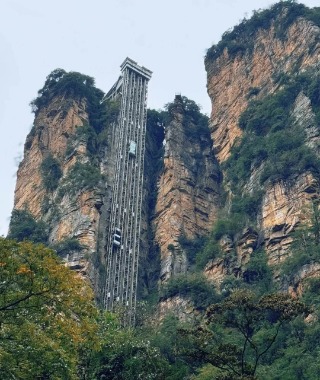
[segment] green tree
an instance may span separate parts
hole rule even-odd
[[[284,294],[270,294],[259,298],[252,292],[245,290],[234,291],[225,301],[210,306],[206,313],[206,325],[194,329],[181,331],[187,340],[185,345],[186,349],[184,354],[193,360],[196,365],[210,364],[219,369],[220,373],[215,379],[255,379],[258,366],[263,358],[275,343],[283,326],[294,318],[309,311],[303,303]]]
[[[77,370],[81,361],[80,350],[96,350],[99,346],[99,341],[95,335],[98,328],[96,320],[98,312],[93,303],[93,295],[91,289],[83,279],[63,265],[53,251],[41,245],[36,245],[29,242],[18,242],[6,239],[0,237],[0,379],[78,379]]]
[[[80,252],[84,250],[85,246],[80,243],[76,238],[66,238],[62,240],[61,240],[55,244],[52,244],[50,247],[56,252],[58,256],[62,258],[66,258],[69,255],[75,252]]]
[[[193,303],[195,307],[200,310],[202,309],[205,310],[207,306],[216,301],[219,297],[216,292],[214,286],[210,284],[202,273],[188,273],[186,274],[180,274],[176,276],[171,278],[162,288],[160,294],[163,299],[168,298],[176,296],[183,297],[190,299]]]
[[[126,328],[121,327],[119,320],[116,315],[106,315],[100,326],[100,334],[102,341],[102,350],[95,354],[91,361],[91,365],[88,372],[88,379],[93,379],[128,380],[137,379],[158,380],[167,379],[171,369],[169,363],[161,353],[159,349],[151,343],[149,338],[142,335],[138,329]]]

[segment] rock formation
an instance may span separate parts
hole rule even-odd
[[[303,6],[280,3],[268,10],[255,13],[252,20],[246,20],[224,36],[219,44],[209,49],[205,61],[208,94],[212,102],[212,110],[208,128],[206,117],[200,114],[197,104],[179,95],[168,107],[165,125],[147,126],[144,195],[142,215],[140,267],[140,295],[147,295],[145,289],[187,272],[190,264],[180,239],[190,240],[209,235],[220,214],[231,217],[243,207],[243,222],[236,233],[223,235],[219,243],[224,256],[210,259],[205,268],[205,275],[218,285],[229,275],[241,278],[253,252],[262,248],[266,251],[269,265],[274,266],[286,259],[289,254],[294,232],[298,226],[310,223],[310,208],[313,202],[319,199],[320,177],[314,165],[315,157],[320,157],[319,109],[313,96],[317,90],[311,88],[319,77],[320,27],[303,13]],[[83,245],[81,250],[69,252],[65,258],[71,265],[90,277],[98,291],[103,273],[103,254],[112,187],[115,152],[112,143],[112,120],[105,118],[109,111],[101,106],[103,93],[92,86],[91,78],[72,73],[74,82],[80,76],[82,84],[60,93],[53,92],[64,74],[59,69],[50,75],[40,93],[45,102],[37,105],[34,125],[26,140],[24,156],[18,171],[14,208],[29,210],[35,218],[47,222],[50,233],[49,243],[54,244],[74,237]],[[287,89],[289,85],[296,85],[300,88],[286,109],[289,129],[301,132],[304,149],[297,145],[301,152],[307,152],[302,161],[306,162],[303,169],[289,171],[288,175],[267,175],[279,152],[268,163],[268,153],[261,148],[261,157],[256,156],[247,160],[243,178],[235,185],[230,175],[230,159],[239,153],[244,139],[251,134],[263,140],[270,132],[282,132],[283,125],[269,126],[267,132],[260,132],[265,126],[262,121],[255,130],[248,131],[248,122],[241,126],[241,118],[249,109],[248,119],[266,101]],[[286,288],[298,294],[305,278],[319,275],[318,265],[305,265]],[[162,315],[169,309],[192,309],[189,300],[174,297],[161,303]],[[47,159],[60,173],[55,184],[48,188],[45,184],[46,172],[43,164]],[[75,92],[81,87],[82,95]],[[240,206],[234,211],[237,200]]]
[[[300,75],[317,76],[319,72],[320,37],[320,28],[303,14],[299,17],[290,17],[300,7],[277,4],[268,10],[254,16],[252,20],[247,20],[225,35],[220,43],[208,50],[205,62],[208,93],[212,102],[210,125],[214,151],[219,162],[225,163],[232,154],[232,147],[241,145],[243,131],[239,126],[240,117],[254,101],[261,101],[281,91],[295,77]],[[263,160],[258,165],[252,160],[247,181],[237,188],[238,196],[242,197],[249,196],[262,192],[261,201],[256,207],[256,220],[249,223],[254,229],[259,243],[249,249],[254,250],[256,246],[265,247],[270,265],[278,264],[288,256],[293,238],[292,233],[298,225],[308,223],[310,219],[310,209],[313,201],[319,199],[319,177],[314,170],[294,173],[284,179],[264,181],[261,186],[261,177],[265,164]],[[291,127],[299,126],[305,135],[305,143],[319,158],[319,126],[307,90],[302,90],[296,97],[290,109]],[[247,232],[243,233],[239,232],[237,238],[230,241],[228,247],[222,246],[227,255],[232,248],[238,257],[230,264],[221,259],[210,261],[205,270],[209,279],[220,284],[228,273],[241,273],[241,265],[247,261],[250,254],[243,246]],[[226,174],[224,184],[231,198],[228,174]],[[254,28],[254,22],[259,22],[262,27]]]
[[[219,56],[214,59],[210,59],[210,48],[205,61],[205,65],[207,73],[207,85],[208,93],[212,103],[212,109],[210,122],[214,151],[220,163],[225,161],[230,154],[230,150],[237,137],[241,137],[241,131],[238,126],[238,121],[241,114],[245,109],[252,98],[261,98],[276,91],[282,84],[281,79],[285,81],[285,75],[304,71],[307,68],[317,65],[319,61],[320,47],[319,37],[320,33],[320,28],[310,21],[302,18],[297,18],[288,29],[283,31],[286,36],[278,36],[276,24],[285,23],[286,9],[279,13],[267,29],[259,28],[251,35],[241,34],[235,40],[235,44],[242,44],[247,47],[234,56],[226,47]]]
[[[171,120],[165,128],[165,147],[162,172],[158,180],[158,193],[156,205],[156,213],[153,222],[155,230],[155,238],[160,247],[161,257],[161,272],[160,277],[163,282],[174,274],[187,272],[187,258],[178,240],[183,236],[190,240],[208,233],[217,217],[217,211],[219,204],[219,193],[220,173],[214,156],[211,150],[211,142],[208,132],[205,127],[201,130],[201,126],[193,119],[188,116],[188,112],[181,96],[177,96],[170,110]]]
[[[97,230],[99,219],[99,209],[102,203],[101,193],[96,189],[82,189],[73,193],[63,192],[63,183],[74,166],[76,162],[84,164],[89,162],[89,156],[86,143],[81,137],[77,137],[77,129],[89,124],[86,100],[57,96],[46,106],[42,107],[36,115],[33,127],[27,138],[24,153],[24,158],[18,169],[14,209],[28,209],[37,219],[41,218],[48,223],[50,232],[49,243],[55,243],[69,238],[77,238],[90,254],[96,251],[97,235]],[[47,190],[43,184],[42,163],[48,155],[56,159],[62,171],[62,176],[56,189]],[[68,258],[71,266],[76,266],[86,272],[87,262],[83,255],[78,253]]]

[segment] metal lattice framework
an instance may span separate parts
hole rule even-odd
[[[136,295],[138,268],[141,219],[141,212],[145,145],[147,92],[148,82],[151,77],[152,72],[126,57],[126,59],[121,66],[122,75],[108,93],[107,98],[112,99],[116,98],[120,99],[120,110],[117,124],[114,125],[113,142],[116,146],[117,157],[116,161],[115,176],[112,192],[110,215],[108,226],[106,252],[106,281],[104,293],[104,305],[107,310],[113,310],[118,305],[123,305],[126,309],[126,323],[130,325],[134,324],[136,303]]]

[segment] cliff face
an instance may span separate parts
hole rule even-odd
[[[88,121],[88,116],[85,110],[86,107],[84,103],[70,100],[69,108],[65,104],[65,99],[57,97],[48,106],[41,109],[35,120],[31,131],[27,137],[25,145],[23,161],[20,163],[17,175],[17,181],[14,200],[15,208],[20,209],[24,207],[28,208],[34,216],[40,217],[41,213],[41,204],[46,192],[42,185],[42,179],[40,171],[42,161],[49,151],[56,157],[61,157],[65,156],[68,138],[70,135],[74,135],[77,126],[82,126],[85,121]],[[79,148],[79,154],[86,154],[86,148],[84,145]],[[63,170],[67,170],[68,165],[63,165]]]
[[[207,89],[212,103],[211,122],[211,130],[213,142],[213,149],[220,163],[224,161],[230,156],[230,150],[234,143],[236,138],[241,136],[242,132],[238,126],[239,117],[253,98],[262,98],[268,94],[276,91],[283,83],[286,74],[297,73],[317,64],[319,59],[320,49],[320,28],[309,21],[299,17],[285,32],[285,37],[279,38],[277,32],[274,20],[268,29],[258,29],[254,34],[240,37],[238,43],[246,43],[250,40],[251,47],[233,57],[227,47],[218,58],[210,59],[209,53],[205,62],[207,74]],[[285,11],[278,15],[278,23],[285,22]]]
[[[205,276],[219,285],[229,274],[237,278],[243,276],[253,254],[260,249],[266,250],[268,263],[272,266],[285,261],[290,252],[294,232],[299,225],[311,223],[310,209],[313,202],[319,200],[320,178],[317,160],[320,156],[320,105],[319,86],[320,28],[306,17],[292,17],[291,10],[279,4],[267,13],[259,13],[224,36],[221,43],[209,50],[205,60],[208,93],[212,102],[212,111],[208,129],[207,121],[195,103],[179,95],[169,107],[164,130],[162,122],[157,121],[147,132],[140,249],[139,296],[148,294],[148,288],[154,288],[158,281],[165,283],[178,274],[186,273],[190,266],[183,242],[209,235],[218,217],[234,219],[240,215],[242,219],[235,232],[226,231],[216,242],[223,254],[216,259],[213,251],[205,268]],[[88,275],[94,283],[97,293],[102,286],[100,280],[103,276],[103,255],[108,227],[116,153],[112,140],[112,121],[106,117],[100,90],[93,89],[89,77],[80,76],[80,85],[76,73],[71,74],[72,85],[59,94],[55,89],[66,75],[57,70],[50,75],[41,94],[45,102],[38,105],[34,125],[26,140],[24,156],[18,171],[14,208],[19,210],[27,208],[36,219],[45,221],[48,225],[50,245],[76,238],[82,248],[66,250],[62,255],[70,265]],[[287,290],[299,293],[306,278],[319,275],[318,265],[307,264],[298,271],[290,284],[282,285]],[[188,315],[195,311],[187,298],[172,297],[160,305],[162,315],[172,308],[180,315],[182,309],[188,309]],[[222,191],[228,200],[223,204]]]
[[[292,238],[290,234],[299,223],[307,223],[310,218],[310,207],[313,199],[318,199],[319,195],[319,180],[310,173],[304,173],[291,180],[290,182],[280,182],[267,188],[266,192],[263,198],[262,207],[261,227],[264,232],[266,248],[269,256],[269,261],[270,265],[279,263],[287,257],[288,251],[292,242]]]
[[[102,281],[104,269],[104,253],[110,208],[116,153],[112,140],[113,130],[105,120],[96,125],[93,118],[91,99],[85,96],[59,94],[37,108],[34,126],[26,140],[24,156],[19,169],[15,197],[15,210],[27,209],[37,219],[45,222],[49,232],[49,245],[65,244],[60,254],[71,267],[90,277],[96,289],[97,296],[103,286]],[[146,144],[144,194],[141,229],[139,283],[139,295],[147,294],[150,287],[154,287],[160,277],[163,282],[173,275],[187,270],[187,258],[179,242],[179,238],[189,239],[208,234],[216,217],[219,199],[220,174],[216,160],[211,150],[211,141],[206,117],[200,114],[197,104],[182,97],[177,97],[170,110],[170,120],[165,129],[157,124],[148,127]],[[82,247],[69,247],[70,239],[76,239]]]
[[[36,219],[42,218],[47,224],[50,233],[48,241],[52,244],[75,237],[85,248],[82,253],[76,252],[67,255],[70,266],[86,272],[88,263],[85,253],[92,253],[96,251],[97,237],[97,230],[99,219],[99,209],[102,203],[101,191],[97,189],[84,188],[73,192],[72,185],[66,190],[68,176],[77,163],[85,164],[90,161],[85,139],[77,135],[77,129],[89,124],[87,109],[87,103],[85,99],[65,98],[57,95],[47,106],[40,108],[36,116],[33,127],[27,138],[25,146],[24,157],[19,167],[16,186],[14,208],[18,210],[27,208],[33,214]],[[56,188],[46,189],[44,183],[43,162],[48,156],[59,165],[62,175]]]
[[[159,244],[161,255],[161,272],[160,277],[163,282],[175,274],[186,272],[188,263],[186,256],[179,242],[179,238],[183,237],[191,239],[208,234],[217,216],[217,210],[219,206],[219,191],[220,175],[216,160],[211,150],[211,139],[205,127],[203,131],[194,119],[188,117],[188,113],[181,97],[177,96],[170,111],[171,119],[165,130],[165,146],[163,162],[163,169],[158,180],[158,191],[155,217],[153,221],[155,232],[155,240]]]
[[[291,153],[299,156],[299,149],[306,149],[293,144],[286,154],[286,136],[280,130],[287,128],[287,136],[290,140],[290,129],[304,136],[301,144],[310,148],[309,155],[313,155],[315,162],[319,156],[319,130],[318,105],[313,96],[309,85],[292,87],[292,93],[289,89],[283,99],[283,110],[275,109],[279,103],[274,102],[273,112],[287,112],[287,121],[276,121],[272,114],[272,96],[276,96],[295,81],[297,77],[317,77],[319,72],[320,38],[320,27],[302,15],[298,17],[290,17],[299,7],[288,8],[278,4],[268,11],[269,22],[265,17],[267,10],[261,13],[237,27],[216,46],[209,49],[205,62],[208,80],[207,84],[208,92],[212,102],[212,111],[210,121],[213,149],[224,170],[224,185],[229,194],[229,212],[233,207],[233,199],[259,199],[255,206],[254,215],[245,223],[254,232],[248,236],[248,230],[239,230],[236,237],[226,236],[219,242],[226,257],[213,260],[208,263],[205,272],[208,278],[217,283],[221,283],[229,273],[239,277],[255,248],[263,247],[266,251],[269,265],[274,265],[284,261],[288,256],[293,238],[292,234],[300,224],[310,224],[311,216],[310,211],[312,203],[319,199],[319,177],[316,163],[303,167],[293,164]],[[237,162],[236,155],[240,158],[246,148],[250,148],[251,156],[247,155],[244,173],[235,186],[231,166]],[[255,110],[269,102],[269,116],[258,114]],[[302,277],[307,278],[309,269],[312,277],[316,271],[306,266],[302,276],[297,275],[293,282]],[[270,151],[260,146],[259,140],[274,146]],[[277,139],[282,142],[283,148],[275,148]],[[260,22],[260,28],[251,29],[255,22]],[[231,261],[225,260],[230,252],[234,252]],[[257,148],[250,147],[250,138]],[[255,134],[257,138],[250,137],[250,133]],[[272,121],[268,128],[268,118]],[[285,171],[285,165],[291,169]],[[299,161],[304,161],[303,154]],[[272,15],[274,9],[279,10]],[[285,154],[288,158],[286,164]]]

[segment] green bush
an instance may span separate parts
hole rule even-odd
[[[169,244],[167,247],[168,250],[172,252],[176,251],[175,250],[175,246],[173,244]]]
[[[25,143],[24,148],[25,151],[30,149],[32,145],[33,140],[34,142],[34,137],[36,136],[37,130],[35,125],[33,125],[30,131],[27,136]]]
[[[41,212],[43,215],[47,213],[48,212],[49,212],[51,205],[50,198],[46,195],[45,195],[42,201],[41,206]]]
[[[92,189],[98,186],[102,178],[99,167],[94,166],[90,163],[84,163],[76,162],[74,166],[69,170],[67,174],[62,181],[62,185],[59,190],[59,196],[61,197],[68,192],[69,196],[85,189]]]
[[[225,276],[225,277],[220,286],[221,294],[222,292],[223,297],[228,297],[233,291],[244,288],[244,282],[242,277],[236,277],[233,275],[228,275],[230,276]]]
[[[243,219],[243,215],[234,213],[235,214],[231,214],[229,217],[223,218],[219,218],[215,224],[213,228],[212,233],[213,238],[217,241],[219,240],[225,235],[229,236],[232,239],[234,239],[236,234],[239,233],[244,226],[245,222]]]
[[[76,238],[66,238],[52,245],[51,244],[51,248],[55,250],[58,255],[63,258],[72,253],[81,251],[85,248],[84,247]]]
[[[226,236],[234,240],[237,234],[239,234],[243,229],[246,223],[245,218],[243,214],[234,213],[227,217],[220,217],[214,225],[212,230],[209,236],[191,240],[181,237],[179,241],[182,247],[186,252],[189,262],[193,266],[194,264],[194,270],[203,270],[210,260],[213,260],[219,257],[223,257],[227,260],[232,260],[233,253],[227,257],[223,254],[219,241],[222,237]]]
[[[247,99],[249,99],[254,96],[258,95],[260,91],[260,88],[258,87],[250,87],[248,92]]]
[[[195,259],[196,269],[201,270],[203,270],[208,263],[209,261],[222,256],[221,248],[218,242],[211,237],[206,241],[206,242],[202,250],[198,251]]]
[[[206,279],[203,274],[197,273],[190,274],[181,274],[174,277],[169,280],[167,284],[165,284],[161,290],[161,297],[166,299],[177,295],[190,298],[193,302],[196,308],[201,309],[205,309],[208,305],[216,302],[219,298],[216,293],[213,285],[209,283]]]
[[[59,161],[55,158],[53,157],[51,153],[49,153],[44,159],[41,164],[40,169],[43,185],[44,186],[46,190],[52,191],[56,189],[58,185],[60,179],[62,175],[62,172]]]
[[[81,126],[77,126],[75,139],[86,143],[86,146],[88,151],[91,155],[95,155],[97,153],[98,149],[97,134],[93,127],[87,124],[85,124]]]
[[[259,210],[261,206],[262,197],[263,193],[262,190],[258,190],[251,195],[247,194],[243,194],[242,196],[235,196],[232,201],[232,205],[231,212],[233,214],[243,215],[243,220],[247,217],[254,222]]]
[[[273,281],[272,271],[267,261],[267,256],[264,250],[260,249],[253,252],[251,256],[249,261],[245,267],[245,269],[243,272],[243,279],[246,284],[253,286],[256,293],[259,291],[262,294],[271,290],[272,289]]]
[[[304,265],[310,264],[315,262],[320,263],[320,251],[318,246],[312,245],[311,244],[308,246],[308,250],[302,249],[304,250],[296,250],[294,249],[290,256],[285,260],[285,262],[280,265],[281,273],[282,274],[290,277],[297,273]]]
[[[13,239],[19,241],[29,240],[35,243],[47,243],[48,237],[48,230],[46,224],[42,221],[36,221],[32,214],[26,210],[20,210],[14,209],[12,212],[11,217],[8,236],[9,239]]]
[[[202,271],[209,261],[224,256],[220,245],[219,241],[223,236],[227,236],[233,239],[243,228],[245,224],[244,216],[237,213],[229,215],[231,217],[222,217],[217,220],[209,236],[205,236],[193,239],[188,239],[184,236],[180,236],[179,241],[180,245],[187,255],[188,261],[192,271]],[[228,256],[227,260],[231,258]]]
[[[181,247],[186,253],[188,261],[188,263],[192,266],[195,264],[198,256],[203,250],[207,241],[207,237],[200,237],[193,239],[189,239],[184,236],[180,236],[179,241]]]
[[[183,124],[187,132],[189,137],[194,138],[199,138],[201,135],[210,138],[209,122],[209,118],[205,115],[200,112],[200,106],[193,101],[184,96],[177,95],[174,102],[165,104],[165,108],[168,114],[166,122],[171,122],[174,112],[178,111],[182,112],[184,117]]]

